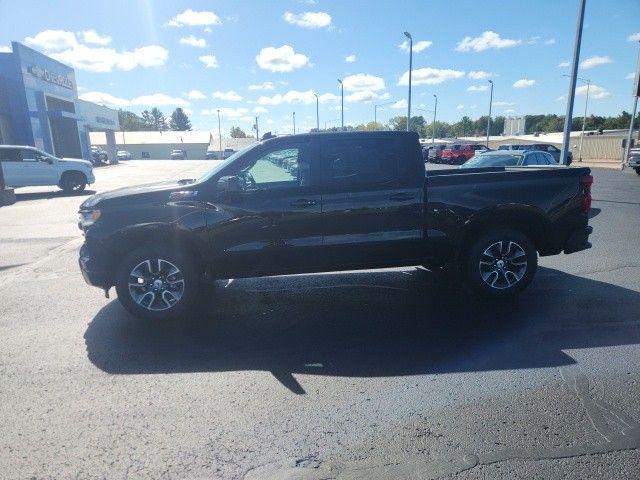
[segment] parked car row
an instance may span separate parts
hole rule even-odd
[[[482,144],[473,144],[451,143],[449,144],[440,144],[432,146],[423,146],[422,151],[425,162],[454,165],[461,165],[480,153],[493,151]],[[498,151],[536,151],[546,153],[553,157],[557,164],[560,160],[561,150],[552,144],[533,143],[535,144],[503,144],[498,147]],[[568,151],[568,157],[567,164],[570,165],[573,159],[572,153]]]

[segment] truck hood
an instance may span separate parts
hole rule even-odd
[[[86,209],[93,208],[104,202],[121,201],[124,203],[137,203],[141,201],[167,200],[170,192],[186,189],[196,181],[192,179],[186,179],[184,180],[174,180],[145,184],[117,189],[97,194],[90,197],[81,204],[81,209]]]
[[[65,157],[59,160],[58,160],[61,165],[74,165],[83,166],[86,168],[92,168],[92,166],[91,162],[81,159],[69,158]]]

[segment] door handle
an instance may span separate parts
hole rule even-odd
[[[411,200],[415,198],[415,194],[411,193],[396,193],[391,195],[390,195],[389,199],[393,201],[406,201]]]
[[[315,200],[301,199],[293,201],[292,201],[289,206],[300,208],[307,208],[313,206],[314,206],[318,203]]]

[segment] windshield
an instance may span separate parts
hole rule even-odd
[[[476,168],[485,167],[508,166],[517,166],[522,159],[522,155],[499,155],[483,154],[474,157],[462,165],[463,168]]]
[[[205,182],[207,181],[222,170],[228,165],[234,162],[238,158],[248,152],[262,144],[260,143],[255,143],[241,150],[237,151],[227,158],[226,160],[222,161],[211,170],[202,176],[198,179],[198,183]]]

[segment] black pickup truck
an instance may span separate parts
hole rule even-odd
[[[114,285],[121,303],[136,316],[155,319],[182,316],[196,303],[201,284],[215,279],[416,265],[432,268],[450,267],[473,292],[490,297],[508,297],[526,288],[536,272],[537,256],[570,253],[589,248],[588,212],[590,208],[592,179],[589,168],[512,168],[452,169],[426,172],[417,135],[409,132],[344,133],[290,135],[262,141],[234,154],[202,178],[124,188],[92,196],[81,205],[79,226],[86,234],[79,261],[84,278],[90,284],[107,290]]]

